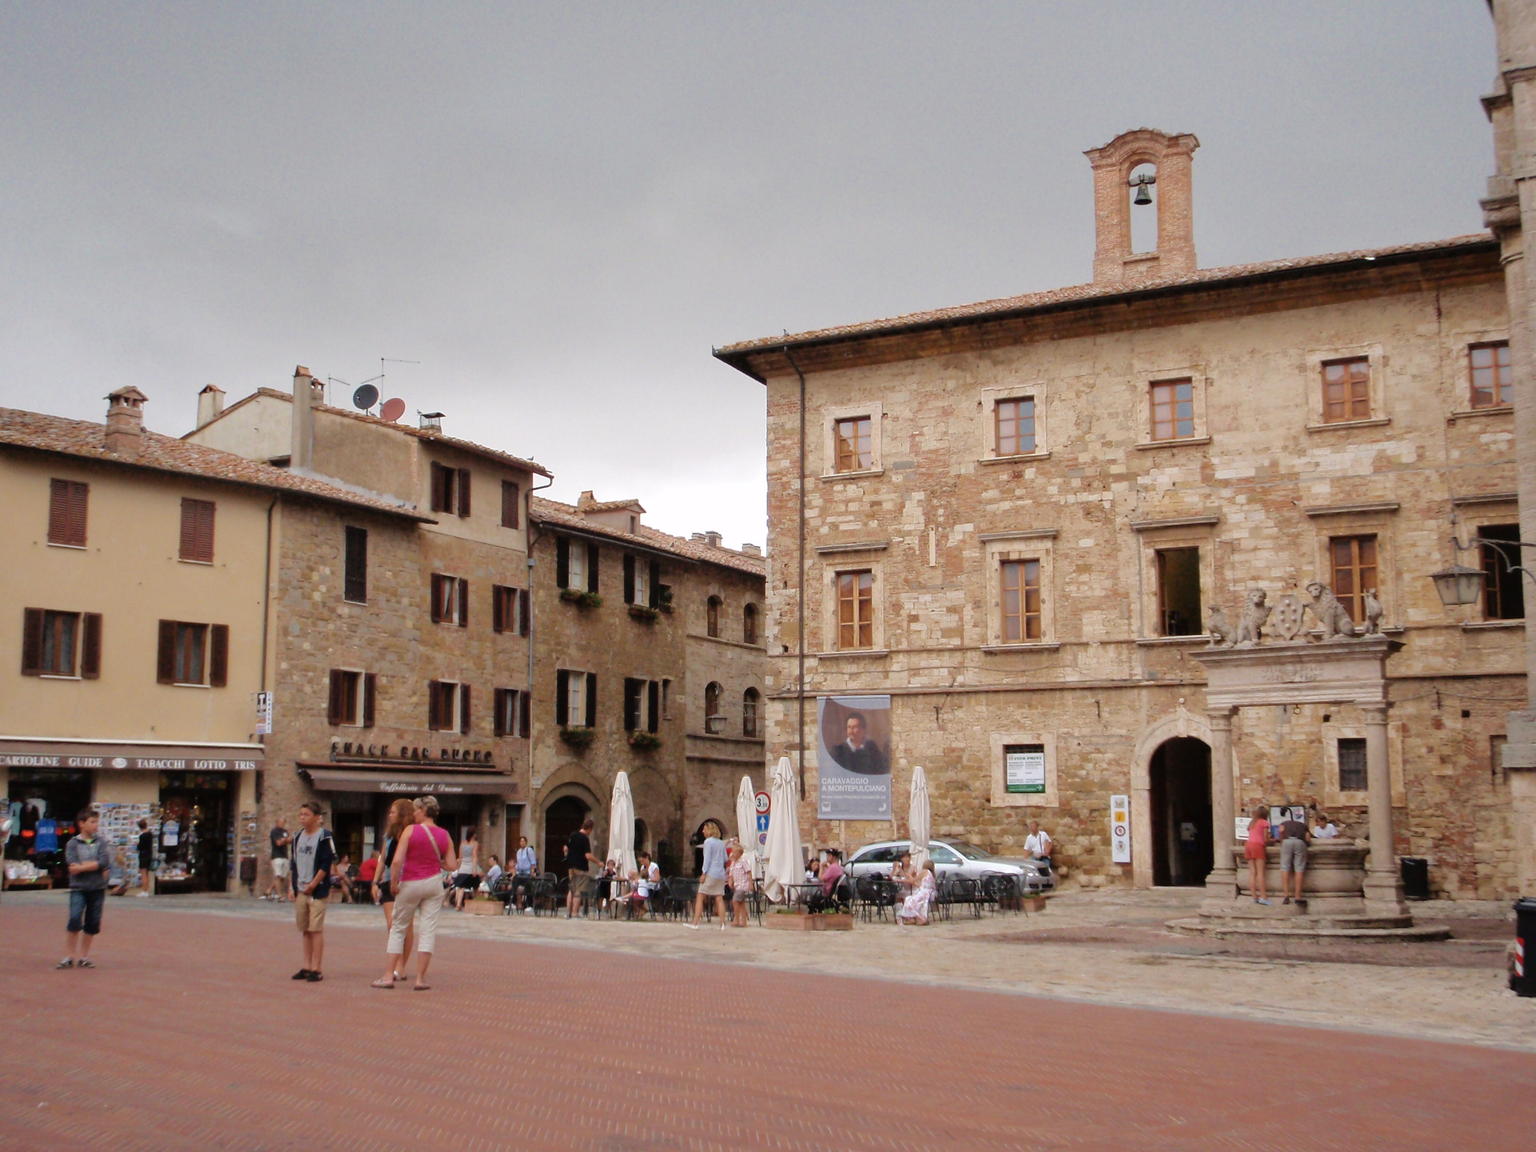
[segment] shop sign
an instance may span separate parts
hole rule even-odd
[[[1043,747],[1038,745],[1010,746],[1005,750],[1005,788],[1008,793],[1044,794],[1046,790],[1046,761]]]
[[[437,794],[461,794],[465,792],[465,785],[458,783],[416,780],[396,781],[385,780],[378,783],[377,788],[379,792],[391,794],[414,794],[418,795]]]
[[[264,691],[255,694],[256,710],[255,734],[260,735],[272,734],[273,702],[273,693]]]
[[[488,750],[451,748],[434,749],[418,746],[366,744],[359,742],[333,741],[330,747],[331,759],[336,762],[351,761],[378,761],[407,762],[437,765],[476,765],[492,768],[495,764],[494,753]]]
[[[256,771],[260,766],[261,761],[250,759],[167,757],[142,757],[30,754],[0,754],[0,766],[11,767],[115,770],[171,771],[177,772],[236,771]]]

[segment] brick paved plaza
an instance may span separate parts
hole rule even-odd
[[[285,908],[240,901],[228,912],[179,910],[163,901],[110,901],[95,971],[54,971],[62,947],[63,900],[7,896],[0,906],[0,992],[7,1048],[0,1098],[0,1146],[11,1148],[470,1149],[792,1148],[796,1149],[1215,1148],[1423,1149],[1528,1147],[1536,1118],[1534,1053],[874,979],[855,979],[664,955],[705,955],[709,943],[673,924],[611,926],[651,934],[660,954],[636,955],[534,942],[527,936],[443,936],[430,993],[369,989],[381,961],[382,930],[359,909],[333,919],[323,984],[293,983],[299,948]]]

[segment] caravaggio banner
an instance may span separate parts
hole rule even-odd
[[[890,696],[835,696],[818,698],[818,732],[817,753],[819,784],[818,816],[824,819],[889,821],[892,817],[890,754],[891,743]]]

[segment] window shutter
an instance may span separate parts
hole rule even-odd
[[[430,466],[430,505],[432,511],[448,511],[448,493],[450,470],[439,464],[433,462]]]
[[[210,627],[210,685],[214,687],[224,687],[227,683],[229,629],[227,625],[215,624]]]
[[[562,589],[567,587],[569,578],[569,549],[570,543],[568,539],[561,537],[556,540],[556,566],[557,586]]]
[[[568,726],[567,672],[560,669],[557,673],[557,692],[555,714],[556,724],[562,727]]]
[[[457,622],[460,627],[467,627],[468,622],[469,600],[468,582],[466,578],[458,578],[457,582],[458,598],[458,618]]]
[[[345,528],[344,581],[344,599],[363,604],[367,599],[367,530],[349,525]]]
[[[654,608],[659,607],[659,596],[661,567],[659,562],[653,561],[650,565],[650,577],[648,595],[648,606]]]
[[[163,684],[171,684],[175,682],[175,649],[176,627],[174,621],[160,620],[158,627],[157,682]]]
[[[439,704],[438,681],[428,681],[428,730],[435,730],[439,729]]]
[[[520,589],[516,592],[519,612],[518,629],[518,634],[525,636],[529,635],[531,626],[530,619],[530,594],[528,589]]]
[[[430,576],[429,597],[430,619],[434,622],[440,622],[442,618],[440,607],[442,598],[441,593],[441,582],[444,578],[440,575],[435,573]]]
[[[503,527],[517,529],[520,524],[520,487],[517,483],[509,481],[502,481],[501,489],[502,495],[502,503],[501,522]]]
[[[630,604],[634,603],[635,559],[634,555],[626,554],[623,558],[623,575],[624,597],[625,603]]]
[[[588,553],[587,590],[593,593],[597,593],[599,589],[598,577],[599,547],[595,542],[587,545]]]
[[[50,482],[50,501],[48,539],[50,543],[78,546],[84,546],[86,542],[86,518],[88,485],[84,483],[53,478]]]
[[[659,705],[660,687],[658,681],[650,681],[648,685],[648,706],[647,731],[654,733],[658,731],[660,711]]]
[[[83,630],[80,671],[82,679],[97,679],[100,674],[102,623],[102,616],[98,613],[84,613],[83,618]]]
[[[366,728],[373,728],[375,721],[376,689],[376,674],[366,673],[363,678],[363,709],[362,726]]]
[[[529,738],[531,725],[530,715],[531,693],[527,691],[522,691],[518,693],[519,710],[517,735],[522,738]]]
[[[460,517],[469,517],[471,510],[471,472],[467,469],[457,469],[458,506],[457,512]]]
[[[503,587],[492,585],[492,614],[493,632],[500,633],[507,631],[507,594]]]
[[[25,608],[24,613],[24,623],[21,674],[37,676],[41,674],[44,610],[35,608]]]
[[[596,691],[597,677],[595,673],[586,673],[585,723],[587,727],[595,727],[596,721]]]
[[[214,526],[215,506],[213,502],[198,499],[182,498],[181,505],[180,559],[188,561],[212,563],[214,550]]]
[[[344,706],[345,677],[341,671],[333,669],[329,672],[329,685],[327,723],[332,727],[341,725]]]
[[[469,684],[460,684],[458,688],[460,711],[460,718],[459,729],[462,734],[469,734],[471,730],[471,690]]]

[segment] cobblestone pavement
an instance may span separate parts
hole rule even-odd
[[[657,1148],[931,1149],[1256,1148],[1299,1139],[1311,1148],[1394,1149],[1527,1145],[1536,1120],[1536,1003],[1505,992],[1495,931],[1462,950],[1457,966],[1236,956],[1220,942],[1165,937],[1155,927],[1170,911],[1155,901],[1062,897],[1043,915],[954,922],[928,931],[859,924],[853,933],[690,932],[677,925],[449,915],[427,994],[369,989],[382,960],[382,921],[375,909],[332,906],[324,983],[291,982],[299,947],[286,906],[199,897],[110,901],[94,971],[54,971],[66,912],[61,894],[6,894],[0,908],[0,997],[7,1023],[6,1075],[0,1081],[0,1147],[139,1149],[503,1148],[625,1150]],[[1413,1011],[1351,1027],[1299,1027],[1260,1019],[1307,1019],[1288,998],[1297,971],[1313,972],[1318,990],[1353,987],[1368,1009],[1383,982],[1396,994],[1449,981],[1468,1003],[1488,1002],[1462,1026],[1479,1045],[1414,1038],[1458,1034]],[[1108,1001],[1157,998],[1157,1007],[1120,1007]]]

